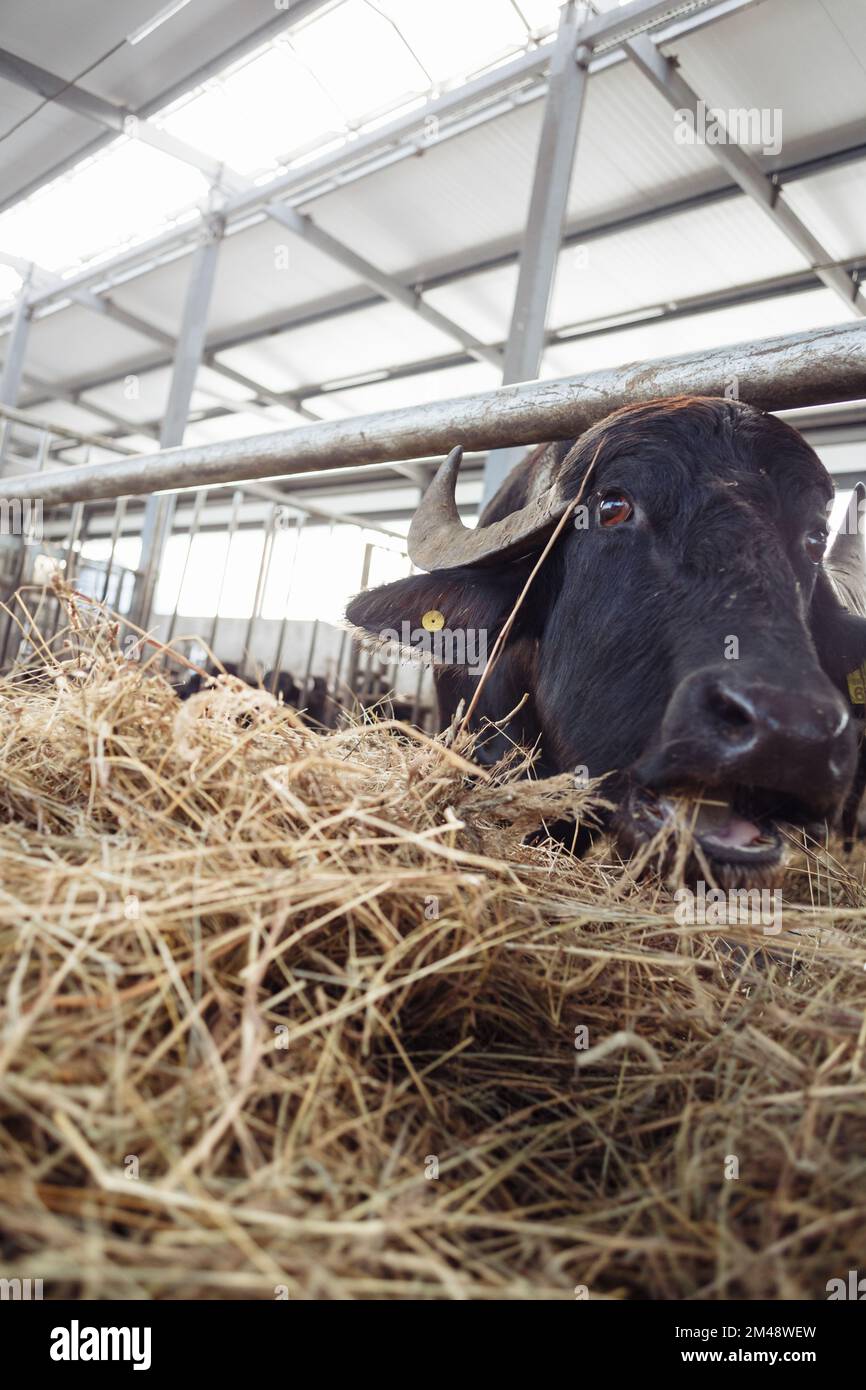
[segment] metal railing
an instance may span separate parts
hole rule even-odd
[[[188,525],[173,518],[171,535],[185,534],[188,547],[184,575],[213,498],[226,483],[236,484],[226,529],[228,541],[218,592],[230,582],[231,536],[240,528],[246,502],[266,503],[260,566],[243,649],[250,661],[273,555],[277,517],[286,511],[296,519],[298,546],[304,525],[347,523],[401,541],[397,534],[365,518],[334,513],[302,502],[259,479],[442,455],[457,442],[470,449],[500,448],[571,437],[619,406],[677,394],[732,395],[767,409],[790,409],[866,398],[866,322],[847,324],[592,373],[584,377],[525,383],[464,397],[201,446],[182,447],[145,455],[114,445],[101,436],[75,436],[74,430],[61,432],[79,442],[112,446],[120,458],[3,478],[5,500],[39,499],[55,520],[57,507],[70,507],[60,553],[67,578],[78,570],[91,511],[85,504],[115,498],[109,553],[103,564],[103,595],[107,594],[118,573],[116,551],[124,530],[135,530],[129,501],[166,489],[193,506]],[[357,652],[345,635],[331,689],[368,697],[378,681],[375,657]],[[314,620],[302,674],[306,688],[313,679],[321,628]],[[272,669],[279,669],[286,644],[288,591]],[[219,637],[221,621],[218,597],[207,636],[212,646]],[[183,575],[173,610],[168,616],[167,636],[175,639]],[[148,556],[129,574],[141,578],[156,561]],[[357,587],[364,587],[371,569],[367,558]],[[136,615],[145,628],[152,614]]]
[[[291,606],[304,581],[297,564],[302,536],[312,528],[324,534],[320,558],[326,569],[338,525],[359,528],[364,535],[363,559],[349,592],[365,587],[379,550],[399,554],[406,574],[410,569],[402,535],[373,519],[335,511],[291,498],[275,488],[256,482],[233,489],[227,517],[214,516],[227,493],[206,487],[177,493],[178,505],[172,520],[169,541],[181,540],[184,549],[174,597],[164,612],[146,614],[142,625],[168,646],[186,639],[214,656],[217,666],[229,661],[223,642],[226,621],[222,601],[232,586],[232,542],[243,531],[261,531],[262,541],[250,610],[245,619],[238,672],[255,684],[272,671],[296,682],[299,708],[315,697],[327,723],[341,707],[367,707],[397,689],[397,663],[356,647],[346,629],[339,630],[337,653],[327,651],[326,625],[314,619],[300,657],[295,643],[293,676],[284,670],[292,638]],[[51,506],[40,536],[18,536],[14,580],[7,575],[5,599],[21,584],[37,587],[55,575],[129,620],[137,581],[143,577],[142,565],[120,559],[121,543],[139,537],[143,512],[137,498],[122,496],[107,511],[79,500]],[[107,436],[88,434],[33,418],[18,410],[0,406],[0,426],[7,441],[13,430],[22,435],[31,457],[6,455],[31,466],[19,478],[42,474],[52,448],[98,448],[129,459],[140,452]],[[220,568],[213,576],[213,611],[189,616],[194,630],[181,635],[183,590],[195,563],[196,540],[205,533],[225,535],[225,546]],[[0,620],[0,666],[29,651],[33,627],[49,642],[63,629],[63,607],[49,586],[41,592],[33,614],[19,626],[7,612]],[[275,539],[283,532],[292,539],[286,573],[277,579],[279,617],[264,616],[265,597],[274,580]],[[423,670],[399,703],[403,714],[422,723],[430,704]],[[169,658],[164,661],[170,674],[181,675]],[[107,541],[106,554],[95,554],[94,546]]]
[[[859,399],[866,395],[866,323],[862,321],[713,349],[704,353],[672,356],[572,377],[515,384],[475,394],[339,420],[323,421],[250,437],[197,446],[181,447],[103,464],[79,466],[41,476],[5,479],[6,497],[41,497],[46,506],[63,502],[111,498],[200,485],[208,486],[444,455],[458,442],[466,449],[492,449],[573,437],[617,407],[678,394],[735,396],[765,409],[780,410]]]

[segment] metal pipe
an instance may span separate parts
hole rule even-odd
[[[283,613],[274,660],[273,671],[278,672],[282,669],[281,665],[288,622],[288,607],[291,597],[296,566],[300,548],[301,536],[305,523],[305,519],[302,515],[297,521],[295,529],[295,542],[289,567],[288,580],[283,603]]]
[[[102,603],[108,602],[109,586],[114,566],[116,549],[120,536],[128,502],[125,498],[120,498],[115,506],[113,523],[110,541],[110,549],[105,574],[101,598]],[[119,608],[120,593],[122,582],[118,587],[118,601],[114,606]]]
[[[361,648],[357,642],[353,642],[350,651],[350,657],[347,678],[347,683],[351,700],[357,700],[358,691],[357,690],[358,672]],[[358,592],[364,592],[369,586],[373,549],[372,543],[367,542],[364,548],[359,586]]]
[[[79,554],[74,547],[83,541],[83,526],[85,515],[84,503],[78,502],[70,510],[69,526],[64,546],[65,557],[64,581],[70,585],[74,585],[78,567]],[[41,628],[43,635],[46,639],[53,639],[57,634],[60,625],[61,611],[61,601],[59,597],[52,597],[53,615]]]
[[[243,492],[239,489],[233,494],[232,511],[227,531],[227,540],[225,556],[218,588],[213,620],[211,627],[209,639],[209,645],[211,652],[215,654],[215,642],[219,621],[219,612],[224,592],[226,579],[230,561],[232,544],[237,528],[239,510],[243,499]]]
[[[0,376],[0,402],[14,408],[22,378],[27,345],[32,318],[32,311],[29,301],[30,275],[23,280],[14,308],[9,339],[6,346],[5,358]]]
[[[58,438],[67,439],[76,445],[87,445],[105,449],[114,453],[131,457],[141,455],[141,450],[127,446],[110,437],[99,434],[85,433],[57,423],[34,418],[23,411],[6,404],[0,403],[0,419],[20,424],[33,431],[42,431]],[[91,409],[86,402],[83,408]]]
[[[41,498],[45,507],[71,501],[145,494],[156,490],[247,481],[446,454],[459,441],[468,451],[572,438],[617,407],[677,394],[725,395],[735,378],[740,399],[766,409],[781,410],[866,397],[866,323],[849,323],[710,350],[702,354],[683,354],[555,380],[510,385],[485,392],[346,419],[326,421],[244,439],[173,449],[160,453],[1,480],[5,498]]]
[[[192,397],[203,354],[208,314],[223,229],[222,221],[214,216],[209,221],[207,235],[196,251],[190,270],[160,443],[164,449],[181,444],[187,424]],[[159,569],[172,528],[175,500],[174,496],[150,497],[145,510],[141,541],[142,551],[132,604],[132,616],[139,626],[146,627],[150,616]]]
[[[36,471],[40,472],[44,471],[48,458],[51,445],[52,435],[48,430],[40,429],[39,442],[37,448],[37,462]]]
[[[329,727],[333,727],[336,717],[336,711],[340,701],[340,692],[341,677],[349,635],[345,627],[341,633],[340,640],[332,684],[330,691],[331,701],[326,722]]]
[[[254,597],[244,641],[242,661],[245,669],[252,670],[252,641],[259,615],[270,569],[277,519],[277,504],[271,508],[263,535],[262,552],[257,577]]]
[[[319,628],[319,618],[313,620],[303,683],[303,693],[301,698],[308,704],[311,691],[310,687],[312,674],[312,669]]]
[[[188,533],[188,541],[174,605],[166,639],[166,644],[170,644],[173,638],[184,586],[188,570],[194,540],[199,531],[201,511],[208,495],[207,489],[202,489],[195,494],[195,503]]]
[[[545,343],[548,316],[565,223],[565,217],[588,78],[586,65],[588,52],[582,45],[583,8],[573,0],[562,7],[557,37],[550,65],[548,90],[537,153],[533,185],[505,355],[502,381],[506,384],[538,378],[540,372]],[[490,499],[523,453],[518,448],[490,452],[485,466],[483,503]]]
[[[311,691],[312,670],[320,623],[317,617],[313,622],[310,639],[303,685],[303,698],[308,702]],[[332,550],[336,523],[332,522],[328,529],[326,541],[326,555],[330,556]]]

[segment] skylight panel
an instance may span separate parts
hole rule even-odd
[[[395,22],[434,83],[441,84],[457,77],[471,74],[494,63],[505,55],[523,49],[527,43],[527,30],[510,0],[436,0],[436,4],[423,4],[415,0],[375,0],[376,5]]]
[[[429,88],[430,79],[385,13],[365,0],[346,0],[343,4],[306,25],[291,37],[291,45],[300,60],[308,66],[351,122],[356,123]]]
[[[142,143],[123,137],[113,144],[107,152],[82,163],[65,176],[0,215],[0,250],[31,260],[44,269],[60,273],[122,246],[151,236],[207,195],[207,182],[200,172]]]
[[[286,153],[345,133],[345,117],[339,106],[285,43],[277,43],[225,78],[212,84],[158,120],[162,127],[250,178],[275,166]]]
[[[538,37],[549,33],[558,26],[562,0],[514,0],[515,6],[524,19],[530,31],[534,36]]]

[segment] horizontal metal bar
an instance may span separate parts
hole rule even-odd
[[[69,440],[76,445],[88,445],[105,449],[119,454],[132,456],[140,454],[141,451],[119,443],[110,437],[97,434],[86,433],[55,423],[31,417],[22,410],[6,405],[0,404],[0,417],[20,425],[37,433],[41,432]]]
[[[784,409],[862,398],[866,393],[866,323],[851,323],[717,349],[697,356],[686,354],[604,370],[583,376],[512,385],[486,392],[342,420],[327,421],[233,441],[174,449],[155,454],[2,481],[5,498],[39,497],[45,505],[300,474],[446,453],[458,442],[468,449],[510,446],[571,437],[619,406],[680,393],[720,395],[735,388],[741,398],[767,409]]]
[[[622,4],[616,9],[600,13],[585,26],[580,35],[580,45],[593,50],[602,46],[615,45],[656,25],[682,16],[687,12],[699,11],[710,4],[710,0],[665,0],[632,0],[632,3]]]
[[[286,28],[301,23],[332,0],[281,0],[279,12],[259,26],[245,33],[228,47],[215,54],[193,71],[186,70],[181,78],[159,92],[133,114],[143,120],[163,111],[177,100],[219,74],[231,64],[245,57],[277,36]],[[115,136],[108,130],[83,145],[78,145],[58,162],[0,200],[0,213],[27,197],[105,147]]]
[[[344,512],[338,512],[308,503],[301,504],[295,503],[292,496],[266,484],[253,482],[248,484],[244,489],[245,494],[266,499],[289,511],[295,510],[308,518],[332,524],[351,525],[382,534],[396,540],[405,547],[406,535],[380,524],[373,519],[366,519],[362,516]]]
[[[283,392],[273,391],[219,360],[217,354],[277,334],[341,318],[344,314],[360,311],[382,302],[379,295],[364,294],[361,298],[301,310],[294,315],[210,339],[207,348],[205,362],[222,375],[254,391],[263,399],[316,419],[303,403],[322,393],[322,383],[307,383]],[[596,222],[573,225],[563,236],[563,246],[583,244],[742,196],[740,187],[734,182],[709,191]],[[70,381],[62,388],[29,378],[41,391],[26,402],[33,409],[59,397],[109,418],[112,413],[80,396],[120,380],[130,373],[144,374],[172,364],[172,355],[150,355],[125,362],[122,369]],[[675,309],[664,308],[660,318],[723,305],[728,297],[736,303],[741,292],[760,291],[763,286],[768,295],[789,289],[796,291],[821,285],[813,269],[677,300]],[[483,253],[434,276],[418,269],[406,278],[422,295],[444,286],[460,283],[466,278],[515,263],[519,258],[519,245],[507,250]],[[821,155],[776,169],[775,177],[785,184],[803,179],[829,168],[866,159],[866,143],[857,146],[831,147]],[[457,352],[396,366],[384,364],[390,379],[442,367],[463,365],[472,358]],[[154,421],[136,423],[117,418],[118,426],[128,433],[159,434]],[[863,257],[833,263],[846,270],[859,270]],[[567,328],[594,331],[591,320]],[[243,414],[248,403],[238,400],[236,410]],[[559,341],[556,331],[550,335],[550,342]],[[642,314],[649,306],[638,306]]]

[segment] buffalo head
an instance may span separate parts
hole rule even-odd
[[[776,417],[729,399],[683,397],[618,410],[575,441],[541,447],[512,472],[473,530],[463,527],[453,502],[459,450],[443,465],[413,521],[408,548],[415,563],[430,570],[357,596],[347,608],[350,621],[371,633],[420,627],[425,615],[440,614],[449,630],[482,632],[489,652],[519,598],[524,596],[497,661],[487,674],[472,719],[482,735],[479,757],[492,763],[516,742],[538,748],[541,774],[581,768],[591,777],[607,774],[605,794],[619,805],[613,826],[626,850],[644,843],[691,806],[691,826],[704,857],[730,880],[752,881],[781,859],[779,823],[836,819],[851,788],[857,754],[857,720],[847,677],[866,661],[866,586],[859,534],[842,536],[827,556],[827,510],[834,491],[828,473],[801,435]],[[479,677],[457,664],[436,673],[442,724],[476,691]]]

